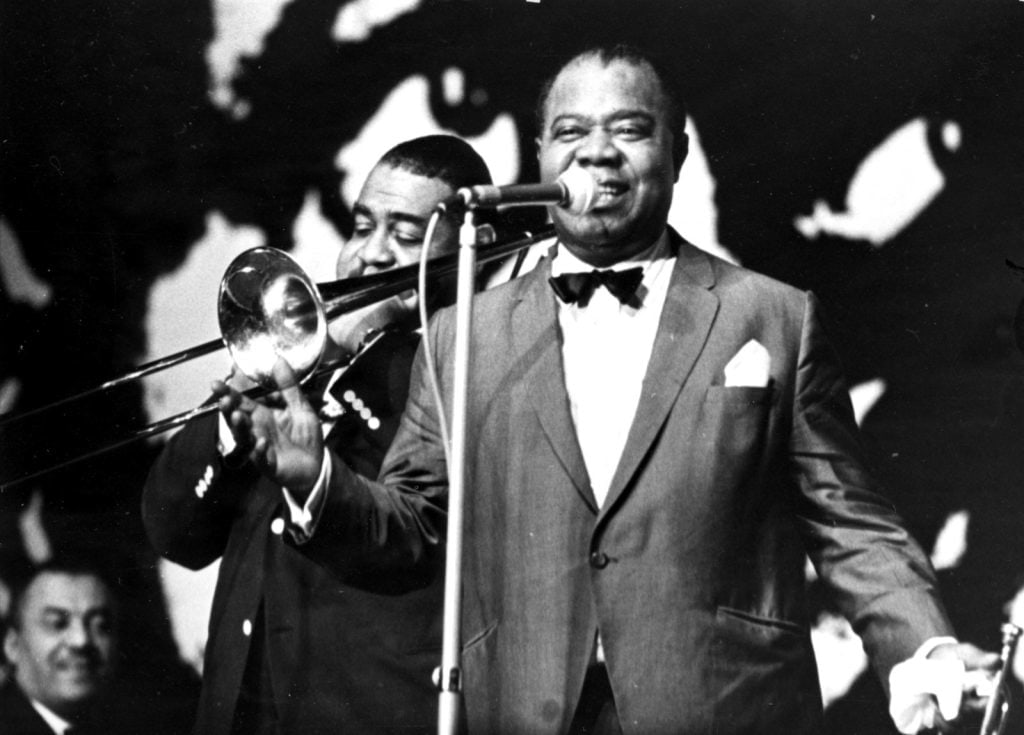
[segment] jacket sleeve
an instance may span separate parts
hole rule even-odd
[[[142,509],[143,522],[151,543],[157,552],[168,559],[191,569],[200,569],[210,564],[223,554],[240,498],[247,488],[255,484],[257,477],[251,468],[232,469],[226,466],[218,450],[218,414],[213,414],[193,420],[168,441],[151,469],[143,490]]]
[[[359,474],[336,453],[331,452],[332,470],[324,507],[312,539],[301,547],[303,553],[353,584],[368,574],[411,574],[416,579],[425,580],[443,565],[444,539],[446,521],[447,471],[436,408],[427,377],[423,349],[421,344],[413,362],[408,398],[395,437],[383,462],[378,481],[373,481]],[[438,328],[439,318],[430,323],[431,345],[437,345],[444,328]],[[439,368],[447,364],[442,356],[436,359]]]
[[[847,388],[838,359],[820,327],[816,298],[808,293],[796,370],[791,456],[797,471],[796,516],[811,560],[839,606],[865,644],[865,648],[886,687],[890,668],[909,657],[930,637],[952,634],[952,629],[938,596],[935,575],[925,554],[908,533],[892,505],[878,491],[868,471]]]

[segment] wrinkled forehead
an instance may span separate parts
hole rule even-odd
[[[644,111],[660,119],[667,114],[667,99],[656,72],[647,62],[617,58],[605,61],[596,55],[585,55],[572,60],[558,73],[546,95],[543,106],[545,127],[560,115],[595,116],[625,110]]]
[[[378,216],[390,214],[403,214],[423,218],[427,218],[438,203],[454,193],[452,187],[442,179],[429,177],[412,171],[401,166],[380,163],[370,172],[357,199],[354,210],[363,210]]]
[[[93,574],[74,574],[59,572],[44,572],[35,578],[26,589],[20,605],[20,610],[23,620],[26,615],[37,614],[49,609],[56,609],[81,614],[99,610],[110,610],[113,604],[112,597],[105,583]]]

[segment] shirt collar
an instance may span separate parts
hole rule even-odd
[[[645,281],[649,266],[656,261],[668,258],[671,254],[667,227],[661,235],[650,247],[627,260],[619,261],[601,270],[623,270],[634,267],[641,267],[645,269]],[[589,271],[594,270],[595,266],[588,264],[580,259],[560,243],[556,242],[555,246],[552,250],[551,276],[556,276],[566,273]]]
[[[612,270],[623,270],[640,266],[643,270],[643,278],[635,296],[630,302],[620,307],[628,313],[635,313],[637,308],[642,308],[648,301],[648,296],[674,256],[667,227],[658,239],[647,249],[637,254],[633,258],[615,263],[606,268]],[[586,263],[578,258],[567,248],[556,242],[550,251],[552,259],[550,276],[555,277],[565,273],[589,271],[594,270],[594,266]],[[572,304],[572,310],[582,309],[578,304]],[[660,291],[668,287],[662,282]],[[559,301],[560,307],[569,307]]]
[[[68,729],[72,727],[71,723],[58,715],[44,705],[33,698],[29,698],[29,702],[37,712],[45,721],[50,728],[58,735],[63,735]]]

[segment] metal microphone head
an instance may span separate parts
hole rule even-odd
[[[583,214],[589,212],[594,206],[597,196],[597,183],[593,176],[577,165],[572,165],[559,176],[557,181],[563,188],[565,195],[559,206],[574,214]]]
[[[594,178],[580,167],[575,164],[562,173],[555,182],[540,184],[515,184],[503,186],[479,185],[460,188],[455,194],[437,205],[437,209],[445,213],[463,212],[470,209],[502,207],[556,205],[575,214],[582,214],[592,209],[597,197],[597,184]]]

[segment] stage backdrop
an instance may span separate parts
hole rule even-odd
[[[242,249],[266,244],[290,250],[318,281],[332,278],[333,260],[351,229],[350,206],[369,167],[392,143],[444,130],[466,137],[486,159],[497,183],[536,180],[533,109],[539,82],[572,49],[614,39],[645,45],[669,58],[687,96],[691,153],[677,188],[670,222],[705,249],[819,294],[847,369],[862,425],[888,492],[942,572],[944,592],[963,637],[991,647],[1024,568],[1024,384],[1021,351],[1024,247],[1024,3],[1015,0],[691,2],[372,0],[111,0],[77,3],[39,0],[0,7],[0,411],[10,416],[92,387],[140,363],[217,337],[215,293],[226,264]],[[0,498],[0,557],[9,568],[62,547],[103,549],[127,569],[124,593],[139,612],[137,660],[161,650],[170,672],[178,660],[199,661],[209,594],[200,591],[212,574],[158,568],[138,518],[140,486],[160,440],[135,445],[4,488]],[[227,368],[226,357],[213,355],[100,398],[0,426],[0,478],[5,483],[120,438],[134,426],[194,406]],[[829,669],[828,645],[857,646],[823,608],[822,660]],[[828,699],[844,694],[855,668],[827,683]],[[165,589],[176,604],[170,624],[162,614]],[[521,215],[523,226],[540,222],[541,213]]]

